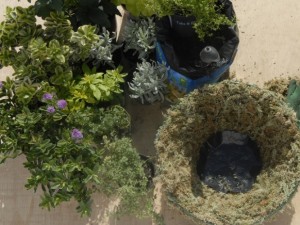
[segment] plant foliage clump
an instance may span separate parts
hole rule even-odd
[[[81,26],[75,31],[71,25],[70,18],[65,10],[59,10],[61,6],[59,2],[71,4],[78,4],[71,1],[45,1],[41,0],[36,2],[50,8],[49,12],[44,8],[40,9],[45,13],[44,26],[37,25],[35,17],[37,8],[32,6],[25,8],[20,7],[12,8],[7,8],[5,20],[0,23],[0,64],[12,67],[14,71],[13,80],[0,81],[0,163],[4,163],[6,159],[24,155],[26,159],[24,166],[31,172],[26,184],[27,189],[42,189],[41,207],[50,209],[65,201],[75,199],[78,203],[77,211],[82,215],[89,215],[91,211],[91,195],[97,191],[120,198],[119,211],[139,214],[140,208],[138,203],[145,200],[148,193],[147,185],[148,180],[145,174],[142,161],[129,136],[130,118],[125,109],[119,105],[120,94],[124,91],[121,86],[126,75],[121,72],[122,67],[114,64],[112,58],[114,36],[104,28],[99,35],[99,28],[90,24]],[[84,5],[96,1],[78,1]]]
[[[164,95],[167,91],[167,86],[165,82],[167,78],[167,68],[164,64],[160,64],[156,62],[151,63],[144,60],[142,62],[137,64],[137,68],[133,75],[133,81],[128,83],[131,93],[130,98],[137,98],[144,104],[145,102],[152,103],[156,101],[164,101]]]
[[[151,8],[159,17],[172,15],[177,14],[188,16],[193,16],[195,19],[194,28],[197,33],[199,38],[203,39],[207,36],[211,36],[215,30],[219,30],[220,26],[225,25],[229,26],[233,24],[232,18],[228,18],[225,14],[222,13],[223,4],[217,4],[218,2],[222,2],[224,1],[210,0],[147,0],[147,7]]]
[[[113,43],[113,38],[108,31],[104,29],[102,34],[97,34],[97,27],[90,25],[85,25],[80,27],[74,32],[67,17],[61,12],[51,12],[50,17],[46,17],[44,23],[44,28],[37,26],[34,14],[34,9],[31,5],[29,8],[7,8],[6,15],[6,20],[0,23],[0,25],[3,29],[0,35],[0,63],[6,66],[12,66],[14,70],[14,76],[20,88],[16,87],[19,94],[22,89],[23,95],[29,96],[23,100],[29,102],[34,94],[34,91],[29,91],[42,82],[46,82],[53,88],[58,95],[66,99],[74,109],[83,108],[87,103],[96,104],[109,101],[122,92],[120,86],[124,81],[125,74],[121,74],[121,67],[116,68],[112,60],[112,53],[116,49]],[[95,70],[104,65],[116,69],[100,72]],[[23,34],[22,30],[18,30],[22,26],[29,32]],[[90,68],[87,64],[96,68]],[[17,35],[14,33],[19,33],[23,35]],[[14,15],[12,19],[10,15]]]
[[[130,126],[130,118],[124,108],[118,105],[107,108],[98,108],[86,107],[80,110],[70,111],[67,101],[58,97],[48,85],[31,88],[38,102],[34,107],[24,103],[23,99],[18,96],[16,83],[8,78],[5,82],[1,82],[0,99],[0,160],[2,164],[8,158],[13,158],[21,154],[25,155],[27,160],[24,164],[31,174],[25,186],[29,189],[41,188],[43,192],[40,206],[49,209],[74,198],[78,203],[77,211],[83,215],[89,215],[91,210],[91,195],[96,191],[122,198],[120,209],[133,212],[138,212],[138,204],[147,194],[147,180],[143,168],[143,164],[130,139],[126,137]],[[126,207],[122,208],[122,205],[129,205],[133,202],[137,203],[130,208]]]
[[[127,24],[125,25],[124,34],[125,41],[124,46],[124,52],[125,52],[129,50],[134,50],[133,55],[138,54],[138,59],[143,59],[148,58],[150,53],[154,50],[156,45],[155,28],[155,24],[152,18],[150,17],[146,19],[129,20]]]
[[[300,135],[295,116],[291,108],[287,105],[283,96],[271,91],[261,89],[256,86],[234,81],[224,81],[218,84],[205,86],[204,88],[194,91],[182,99],[168,111],[165,122],[158,132],[155,143],[158,154],[158,169],[169,200],[191,218],[198,222],[206,224],[225,225],[230,224],[245,225],[260,224],[282,209],[290,200],[297,190],[300,180],[300,166],[299,162],[300,154]],[[211,135],[225,130],[230,130],[247,135],[258,144],[263,167],[253,187],[249,192],[240,194],[222,193],[210,188],[201,181],[197,173],[197,164],[200,154],[199,149]]]

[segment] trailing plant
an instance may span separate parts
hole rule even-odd
[[[164,101],[164,95],[167,91],[167,87],[165,83],[167,76],[167,68],[165,65],[154,62],[148,62],[144,60],[142,62],[137,64],[137,69],[133,74],[133,78],[132,82],[128,82],[129,87],[132,94],[129,97],[134,98],[140,99],[143,105],[145,102],[152,103],[156,101]]]
[[[126,53],[129,49],[134,51],[133,55],[138,54],[138,58],[140,59],[147,58],[151,52],[155,49],[156,40],[155,35],[155,24],[153,20],[153,18],[149,17],[148,18],[142,19],[142,18],[134,20],[129,20],[129,22],[125,25],[124,36],[125,41],[124,46],[124,50]]]
[[[226,1],[218,0],[146,0],[147,7],[153,10],[152,11],[156,12],[156,15],[160,17],[164,16],[168,16],[176,14],[187,16],[193,16],[195,19],[193,26],[198,35],[199,38],[202,39],[213,34],[214,31],[219,30],[220,26],[225,25],[229,26],[234,24],[234,18],[228,18],[222,13],[222,9]]]
[[[81,110],[71,111],[66,100],[62,99],[47,85],[40,85],[31,89],[31,101],[23,101],[29,96],[27,92],[18,92],[18,85],[15,81],[8,79],[0,84],[0,159],[2,163],[8,158],[13,158],[21,154],[26,156],[25,167],[29,170],[30,175],[25,186],[29,189],[41,188],[43,192],[40,206],[49,209],[73,198],[78,202],[77,210],[83,215],[89,215],[91,208],[91,196],[93,192],[100,191],[106,194],[116,196],[121,199],[121,205],[129,205],[133,202],[138,202],[147,195],[147,181],[140,158],[130,139],[123,135],[128,131],[130,124],[129,116],[123,107],[117,106],[105,109],[87,107]],[[31,105],[33,98],[38,99],[35,108]],[[132,206],[132,212],[137,212],[137,207]]]

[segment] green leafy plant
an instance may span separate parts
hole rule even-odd
[[[146,0],[146,5],[160,17],[178,14],[186,16],[191,16],[195,17],[195,21],[193,25],[194,28],[197,33],[199,38],[203,39],[207,36],[209,36],[221,26],[224,25],[233,25],[234,21],[232,21],[222,13],[221,13],[223,6],[223,1],[211,0]],[[222,2],[221,5],[217,2]]]
[[[0,112],[1,116],[0,123],[0,159],[2,163],[8,158],[13,158],[21,154],[25,155],[27,160],[24,164],[31,174],[25,186],[29,189],[41,188],[43,192],[40,206],[49,209],[73,198],[79,203],[77,210],[83,215],[90,215],[91,193],[99,191],[122,198],[121,204],[127,205],[133,201],[139,202],[147,193],[147,180],[143,170],[143,164],[136,150],[133,146],[130,139],[124,136],[128,131],[130,124],[130,119],[125,109],[119,106],[113,106],[109,108],[95,108],[87,107],[81,110],[70,111],[67,101],[58,97],[47,85],[40,85],[26,91],[18,92],[18,84],[8,78],[5,82],[0,83]],[[34,107],[29,104],[35,98],[38,103]],[[23,98],[32,100],[24,102]],[[51,92],[43,92],[47,90]]]
[[[7,57],[11,56],[15,53],[11,52],[9,48],[17,46],[20,44],[25,46],[29,43],[31,39],[40,35],[42,30],[41,26],[36,24],[35,12],[33,7],[31,6],[27,8],[17,7],[14,8],[8,7],[6,9],[5,21],[0,23],[0,32],[1,38],[0,42],[2,51],[7,53]],[[8,65],[4,59],[3,65]]]
[[[87,88],[81,89],[79,94],[73,90],[84,87],[84,79],[92,78],[91,75],[85,77],[87,71],[83,71],[81,65],[85,63],[89,63],[98,67],[101,65],[109,65],[109,67],[115,67],[112,60],[112,52],[117,48],[112,44],[113,39],[107,30],[103,30],[103,34],[97,34],[97,28],[91,25],[86,25],[79,27],[77,31],[73,31],[69,21],[62,13],[51,12],[50,17],[47,17],[44,24],[45,28],[37,28],[34,22],[30,23],[32,28],[38,29],[38,32],[34,32],[34,35],[26,36],[19,36],[7,35],[24,23],[22,18],[33,17],[32,7],[25,9],[18,7],[14,9],[7,8],[7,19],[0,24],[4,28],[0,38],[1,47],[0,54],[0,63],[6,66],[9,65],[13,67],[14,71],[14,78],[22,80],[26,79],[29,86],[42,81],[47,82],[55,88],[57,93],[68,100],[77,99],[89,99],[84,102],[95,104],[100,102],[113,100],[116,93],[121,93],[120,82],[122,84],[125,74],[121,74],[121,66],[117,69],[99,73],[95,76],[102,81],[95,81],[98,86],[91,85]],[[11,12],[17,13],[14,20],[10,19]]]
[[[121,85],[126,74],[121,73],[122,68],[115,65],[101,70],[93,65],[95,60],[99,64],[105,65],[113,62],[110,57],[109,51],[113,51],[112,38],[108,32],[102,29],[103,34],[99,34],[99,28],[91,25],[84,25],[74,31],[67,15],[63,12],[50,12],[49,17],[45,18],[43,27],[36,24],[34,6],[26,8],[7,8],[5,20],[0,23],[0,63],[6,66],[12,66],[14,71],[13,80],[7,78],[5,82],[0,82],[0,162],[4,163],[6,159],[23,155],[27,158],[23,165],[31,172],[25,187],[36,190],[40,187],[43,192],[40,206],[50,209],[73,198],[78,202],[78,211],[83,215],[89,215],[91,208],[91,195],[96,191],[100,191],[108,195],[113,195],[121,199],[120,210],[128,211],[130,205],[144,199],[148,192],[147,187],[147,179],[143,170],[143,163],[129,137],[130,118],[126,110],[114,101],[115,97],[123,91]],[[130,212],[137,212],[139,208],[132,206]]]
[[[83,66],[84,75],[79,82],[74,85],[71,89],[71,97],[70,101],[75,105],[80,108],[82,108],[88,103],[94,104],[100,101],[107,101],[112,100],[115,95],[122,93],[122,90],[120,84],[124,82],[124,77],[127,75],[121,73],[122,67],[118,67],[117,69],[113,70],[107,70],[106,73],[96,72],[96,67],[92,70],[86,65]]]

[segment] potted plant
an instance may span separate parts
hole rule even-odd
[[[179,91],[183,93],[187,93],[196,88],[202,87],[204,84],[218,82],[229,68],[234,59],[239,41],[234,10],[232,4],[229,0],[217,0],[185,1],[169,0],[165,1],[153,0],[149,6],[156,10],[159,18],[156,21],[156,32],[157,44],[156,53],[158,61],[166,63],[170,68],[168,75],[170,83]]]
[[[153,18],[150,17],[146,18],[137,17],[135,18],[130,18],[125,24],[123,30],[122,36],[124,40],[122,50],[123,48],[123,63],[124,67],[128,73],[127,81],[132,81],[133,76],[133,72],[137,69],[137,63],[141,63],[143,59],[148,61],[155,60],[154,54],[156,45],[155,28],[155,24]]]
[[[131,91],[130,97],[140,100],[142,104],[147,103],[152,103],[156,101],[164,101],[164,96],[167,92],[167,87],[166,83],[167,75],[167,67],[164,65],[153,61],[151,63],[144,60],[142,62],[137,64],[137,69],[133,74],[133,78],[131,82],[128,82],[130,93]]]
[[[30,171],[30,176],[26,185],[28,189],[42,188],[43,192],[41,206],[49,209],[73,198],[78,202],[78,211],[83,215],[88,215],[91,210],[90,206],[92,192],[101,191],[109,195],[115,195],[122,200],[119,209],[128,212],[138,211],[138,202],[148,194],[147,183],[148,182],[143,169],[143,162],[133,145],[129,136],[130,118],[125,109],[115,102],[116,98],[122,92],[121,85],[124,81],[125,74],[121,73],[121,68],[116,66],[107,70],[102,70],[96,65],[103,64],[113,64],[110,55],[111,48],[107,30],[100,35],[97,31],[97,27],[90,25],[81,26],[74,32],[68,17],[62,12],[51,12],[49,17],[45,18],[44,27],[36,24],[36,12],[33,6],[26,7],[7,8],[6,20],[0,23],[1,32],[0,37],[0,63],[6,66],[12,66],[14,71],[13,81],[8,78],[0,84],[0,142],[1,162],[22,154],[26,156],[25,167]]]
[[[138,18],[129,20],[127,24],[125,25],[124,30],[124,50],[125,54],[126,52],[131,50],[132,51],[131,55],[136,55],[138,59],[148,59],[150,55],[150,54],[154,52],[156,42],[155,31],[155,24],[153,18],[149,17],[147,18]]]
[[[187,23],[186,17],[191,17],[187,19],[190,21],[188,25],[193,27],[197,34],[200,39],[204,39],[207,35],[208,36],[212,35],[212,32],[217,30],[220,26],[225,25],[232,25],[233,23],[232,18],[228,18],[222,11],[226,2],[221,0],[217,1],[213,0],[203,0],[199,1],[195,0],[190,1],[186,0],[148,0],[147,4],[159,17],[168,16],[174,16],[178,19],[182,18],[185,21],[181,21]]]

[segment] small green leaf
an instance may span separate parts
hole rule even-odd
[[[92,71],[91,70],[86,63],[83,63],[82,66],[82,70],[84,74],[92,74]]]
[[[64,55],[60,54],[61,55],[56,55],[55,57],[55,61],[59,64],[64,64],[65,63],[65,59]]]
[[[95,98],[99,101],[101,98],[101,93],[99,89],[97,87],[94,91],[93,89],[93,94]]]

